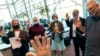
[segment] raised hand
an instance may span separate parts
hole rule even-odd
[[[78,19],[73,19],[73,23],[77,26],[75,27],[80,27],[81,25],[81,21]]]
[[[40,41],[38,37],[37,36],[33,38],[35,39],[30,41],[30,42],[32,46],[35,50],[37,56],[51,56],[50,45],[50,39],[48,38],[42,37],[42,44]],[[28,56],[29,55],[34,56],[32,53],[30,54],[26,55]]]
[[[3,28],[0,32],[0,36],[4,37],[5,35],[5,30]]]
[[[67,12],[66,14],[66,19],[67,21],[70,17]]]
[[[27,20],[26,23],[27,26],[31,25],[30,24],[30,20]]]
[[[29,52],[25,55],[28,56],[37,56],[36,53],[30,52]]]

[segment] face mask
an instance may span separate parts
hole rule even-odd
[[[54,21],[57,21],[59,19],[54,19]]]
[[[34,22],[34,24],[38,24],[38,22]]]
[[[19,29],[19,25],[15,25],[17,26],[13,26],[13,29]]]

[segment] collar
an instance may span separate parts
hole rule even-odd
[[[93,16],[95,17],[90,17],[95,21],[96,21],[100,20],[100,16]]]
[[[39,22],[38,24],[34,24],[34,26],[39,26]]]

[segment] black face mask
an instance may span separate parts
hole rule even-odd
[[[14,27],[13,25],[13,29],[19,29],[19,25],[15,25]]]

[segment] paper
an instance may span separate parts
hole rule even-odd
[[[22,45],[20,41],[16,41],[16,38],[14,37],[13,37],[9,38],[9,39],[13,49],[20,48]]]
[[[15,31],[14,34],[15,32],[15,37],[17,37],[18,39],[20,32],[21,31]]]

